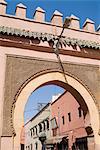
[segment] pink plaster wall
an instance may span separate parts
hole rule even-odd
[[[1,139],[1,149],[0,150],[13,150],[13,138],[11,137],[1,137],[0,141]]]
[[[26,128],[22,127],[20,138],[20,142],[21,144],[25,144],[25,129]]]
[[[51,108],[52,114],[52,118],[56,117],[58,125],[61,127],[57,128],[57,134],[62,136],[63,135],[68,135],[70,140],[68,141],[73,141],[74,143],[75,138],[83,137],[87,135],[85,130],[84,127],[84,122],[83,115],[81,116],[83,117],[79,117],[78,108],[80,107],[78,103],[75,99],[69,92],[65,92],[64,95],[59,98],[54,102],[52,103]],[[68,115],[69,111],[71,114],[71,122],[69,122]],[[65,124],[62,123],[62,116],[64,116]],[[83,112],[81,113],[83,114]]]

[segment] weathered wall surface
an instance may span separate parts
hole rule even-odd
[[[6,69],[5,89],[4,104],[4,112],[3,129],[3,135],[12,135],[11,122],[11,113],[12,105],[14,102],[14,97],[18,90],[25,81],[29,78],[37,73],[44,71],[42,70],[52,69],[50,70],[54,69],[59,71],[60,69],[59,65],[57,62],[44,60],[36,58],[25,57],[7,56]],[[90,65],[76,64],[68,63],[64,63],[64,65],[65,71],[69,73],[77,78],[82,81],[82,83],[86,85],[90,90],[94,96],[98,104],[99,104],[99,100],[100,82],[100,77],[99,66],[95,65],[95,66]]]
[[[12,136],[13,131],[13,123],[14,103],[17,108],[15,101],[17,100],[17,96],[15,97],[18,93],[20,87],[26,83],[31,80],[31,78],[43,72],[47,72],[48,69],[52,70],[61,71],[61,69],[58,63],[55,55],[53,50],[54,46],[57,41],[62,30],[63,24],[63,14],[62,14],[56,10],[53,14],[49,23],[45,21],[45,11],[39,7],[36,10],[34,14],[34,19],[30,19],[26,18],[26,7],[22,4],[17,5],[16,8],[15,16],[10,15],[6,14],[6,8],[7,4],[4,0],[0,0],[0,66],[1,68],[0,81],[0,137],[4,136],[4,138],[2,137],[2,142],[0,142],[1,146],[0,146],[2,150],[5,150],[4,144],[6,140],[7,136]],[[64,30],[62,39],[60,45],[60,56],[64,66],[65,71],[74,77],[79,79],[85,86],[88,90],[94,100],[97,107],[100,112],[100,26],[95,31],[95,24],[91,19],[86,19],[86,20],[81,30],[80,25],[80,19],[72,14],[69,18],[71,22],[69,26]],[[98,150],[100,149],[100,145],[99,140],[97,134],[96,136],[97,140],[97,144]],[[13,147],[12,141],[12,137],[11,138],[10,145],[8,149],[11,150],[11,146]],[[98,110],[97,108],[97,112],[96,117],[98,114]]]

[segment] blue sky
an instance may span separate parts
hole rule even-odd
[[[64,19],[67,16],[71,16],[69,15],[73,14],[80,18],[80,24],[82,28],[82,25],[86,19],[86,18],[90,18],[91,19],[95,22],[96,28],[97,28],[100,23],[100,0],[6,0],[7,4],[8,2],[7,13],[10,14],[15,14],[15,9],[17,4],[21,2],[22,3],[27,6],[27,18],[33,18],[33,14],[34,14],[36,8],[39,7],[43,8],[46,12],[46,21],[50,21],[50,17],[51,18],[53,13],[56,9],[63,13]]]
[[[10,14],[15,15],[15,13],[16,5],[19,3],[23,3],[27,8],[27,18],[33,18],[33,15],[37,7],[40,7],[46,11],[46,21],[50,22],[50,20],[54,11],[56,10],[60,11],[63,15],[63,20],[66,16],[70,16],[72,14],[80,18],[80,25],[82,29],[82,25],[85,21],[87,17],[95,22],[96,29],[99,26],[100,22],[100,0],[6,0],[7,4],[8,2],[7,9],[7,13]],[[62,93],[64,91],[63,89],[53,85],[48,85],[50,86],[46,86],[39,89],[34,92],[33,93],[29,98],[25,108],[25,114],[24,112],[25,117],[25,121],[32,117],[37,111],[37,103],[40,102],[46,103],[50,101],[52,96],[58,93]]]
[[[26,104],[25,109],[24,115],[25,117],[25,122],[31,118],[32,118],[32,116],[36,114],[38,112],[37,107],[38,109],[38,103],[45,103],[45,105],[49,102],[51,101],[52,97],[52,95],[57,95],[59,93],[63,93],[64,91],[64,89],[58,86],[54,85],[47,85],[45,86],[44,86],[40,88],[39,88],[31,94]]]

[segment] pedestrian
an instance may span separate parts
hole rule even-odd
[[[57,145],[58,144],[54,143],[54,150],[58,150]]]
[[[65,136],[64,138],[63,136],[61,143],[60,141],[60,145],[61,149],[59,150],[68,150],[68,141]]]

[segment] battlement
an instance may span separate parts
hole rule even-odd
[[[57,10],[55,10],[55,11],[51,17],[51,18],[50,22],[46,22],[45,17],[45,10],[39,7],[35,10],[33,17],[33,19],[30,19],[26,18],[26,15],[27,7],[21,3],[16,6],[16,8],[15,15],[12,15],[6,14],[6,10],[7,4],[4,0],[0,0],[0,26],[8,27],[13,28],[22,29],[20,30],[25,30],[33,32],[47,33],[49,34],[58,35],[56,36],[60,35],[63,25],[64,21],[63,20],[63,14]],[[74,15],[73,14],[67,18],[70,18],[70,24],[68,28],[64,30],[63,36],[67,36],[73,38],[78,38],[84,40],[88,40],[89,38],[92,42],[93,41],[99,42],[100,39],[98,38],[100,35],[100,25],[96,30],[95,28],[95,24],[93,21],[88,18],[86,19],[85,23],[84,23],[82,28],[80,28],[80,19]]]

